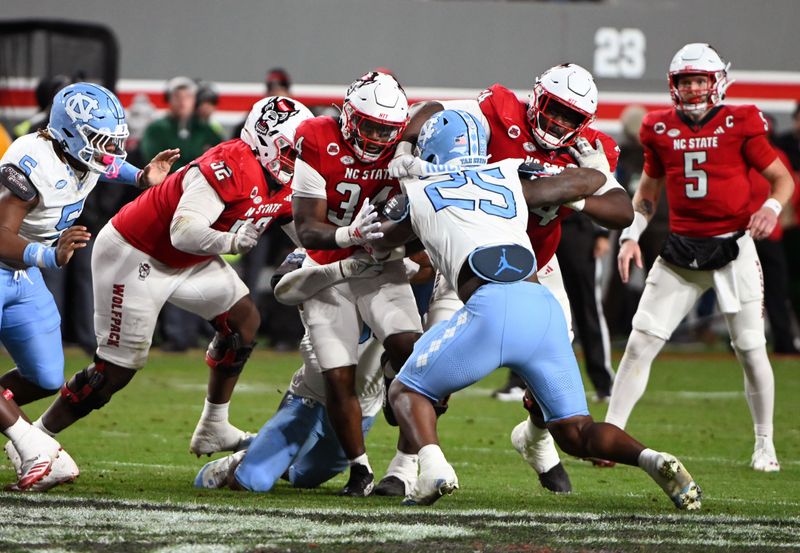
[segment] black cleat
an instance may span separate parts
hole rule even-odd
[[[351,465],[349,479],[346,485],[337,495],[341,496],[362,497],[368,496],[372,493],[374,486],[374,475],[365,465],[359,464]]]
[[[406,493],[406,487],[404,482],[396,476],[391,475],[383,478],[374,489],[373,494],[380,496],[405,497]]]
[[[538,474],[540,482],[543,488],[555,493],[571,493],[572,489],[570,479],[561,462],[560,462],[545,473]]]

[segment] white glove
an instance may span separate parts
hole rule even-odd
[[[335,240],[338,246],[343,248],[358,245],[363,245],[368,242],[376,240],[383,237],[383,233],[378,230],[381,226],[380,222],[376,221],[378,214],[374,206],[369,203],[369,198],[366,198],[361,208],[355,217],[352,223],[347,227],[341,227],[336,230],[335,236]]]
[[[369,278],[378,276],[383,271],[383,263],[378,263],[368,257],[355,256],[339,261],[341,272],[345,279],[354,278]]]
[[[439,164],[435,164],[425,161],[418,157],[408,154],[401,154],[391,160],[388,166],[390,176],[394,178],[417,177],[423,177],[454,172],[460,170],[459,166],[451,163]]]
[[[597,149],[592,148],[588,141],[581,137],[576,140],[575,145],[577,148],[570,147],[569,152],[575,159],[580,167],[595,169],[606,175],[610,174],[610,166],[600,139],[595,140]]]
[[[249,252],[256,244],[261,233],[250,220],[246,220],[237,230],[234,236],[233,245],[233,253],[241,254]]]

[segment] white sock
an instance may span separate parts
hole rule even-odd
[[[31,424],[26,421],[23,417],[19,417],[18,420],[2,432],[16,445],[31,428]]]
[[[424,472],[426,468],[435,468],[444,465],[449,465],[439,445],[435,444],[428,444],[420,449],[418,453],[420,472]]]
[[[386,471],[386,476],[394,475],[405,481],[411,481],[416,479],[418,471],[418,455],[408,454],[397,450]]]
[[[605,421],[624,429],[628,419],[634,407],[643,394],[646,388],[652,363],[655,358],[666,342],[662,339],[644,333],[634,329],[630,336],[622,359],[619,366],[613,383],[610,401]]]
[[[200,421],[219,422],[227,422],[230,402],[219,404],[210,403],[206,398]]]
[[[746,398],[754,424],[754,432],[756,439],[763,438],[771,441],[773,436],[774,388],[774,377],[765,346],[744,352],[736,351],[736,355],[744,369],[744,385]]]
[[[51,437],[55,437],[56,433],[51,431],[44,426],[43,422],[41,417],[35,421],[32,425]]]
[[[348,460],[351,467],[354,465],[358,464],[366,466],[370,473],[374,473],[370,465],[367,454],[365,453],[353,459]]]
[[[649,448],[645,448],[640,454],[638,458],[638,465],[649,474],[653,474],[658,468],[658,464],[661,457],[661,454]]]
[[[527,444],[531,451],[530,464],[538,474],[542,474],[550,470],[560,462],[560,458],[553,439],[548,430],[539,428],[534,425],[529,417],[528,419],[527,432],[528,437]]]

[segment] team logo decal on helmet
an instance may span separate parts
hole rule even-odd
[[[301,103],[288,97],[272,96],[261,100],[253,106],[242,129],[240,137],[254,152],[262,166],[281,184],[287,185],[292,179],[296,154],[294,147],[294,140],[297,127],[305,120],[313,117],[310,111]]]
[[[80,121],[84,123],[89,122],[93,117],[92,112],[100,107],[98,101],[82,93],[78,93],[68,98],[65,104],[65,111],[70,118],[74,122]]]

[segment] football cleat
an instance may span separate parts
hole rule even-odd
[[[6,491],[26,491],[49,474],[52,469],[53,460],[49,455],[43,454],[38,454],[33,458],[22,466],[21,474],[18,481],[14,484],[5,487]]]
[[[701,508],[702,491],[679,460],[670,454],[661,452],[660,457],[654,468],[646,468],[647,472],[661,487],[670,498],[678,509],[687,510],[696,510]]]
[[[350,475],[346,485],[337,495],[341,496],[360,497],[364,497],[368,496],[372,493],[374,486],[374,474],[365,465],[359,464],[355,464],[350,467]]]
[[[373,493],[379,496],[404,497],[412,490],[414,486],[395,475],[387,475],[375,486]]]
[[[753,454],[751,460],[751,466],[755,471],[770,472],[776,472],[780,471],[780,467],[772,440],[761,438],[757,438]]]
[[[451,495],[459,486],[457,476],[451,465],[447,464],[445,469],[435,476],[428,476],[423,470],[420,475],[411,493],[406,496],[401,505],[410,506],[420,505],[424,506],[431,505],[444,495]]]
[[[77,465],[73,459],[65,450],[61,449],[57,458],[53,460],[52,467],[49,473],[43,478],[31,486],[28,490],[38,492],[44,492],[58,485],[69,483],[73,482],[79,475],[80,471]]]
[[[201,419],[195,429],[190,442],[190,452],[198,456],[211,454],[224,451],[238,451],[247,445],[254,435],[236,428],[227,421],[210,421]]]
[[[21,475],[22,467],[22,460],[18,452],[11,441],[9,440],[4,447],[6,455],[13,467],[15,471],[17,478],[19,479]]]
[[[560,462],[547,472],[537,474],[542,487],[554,493],[571,493],[572,489],[571,482],[568,475],[561,462]]]
[[[194,487],[199,488],[215,489],[227,487],[229,476],[241,462],[246,453],[246,450],[241,450],[235,453],[205,464],[198,473],[194,481]]]
[[[555,449],[553,438],[549,434],[542,440],[532,442],[527,431],[528,423],[527,419],[520,423],[512,430],[511,441],[513,446],[523,458],[537,473],[541,485],[546,489],[555,493],[570,493],[572,489],[569,477],[560,461],[545,472],[540,472],[540,467],[544,462],[546,467],[553,462],[547,463],[547,458],[558,460],[558,455]]]

